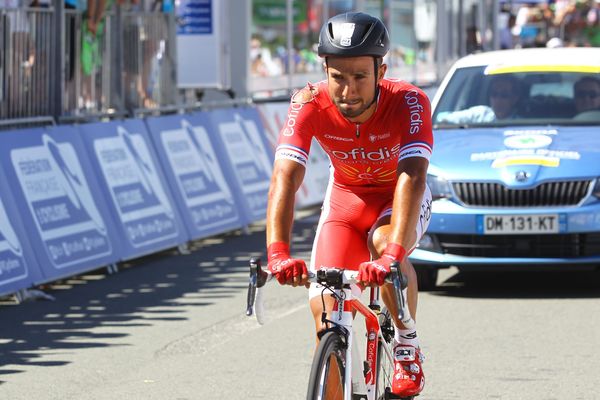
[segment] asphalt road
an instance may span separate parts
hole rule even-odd
[[[314,343],[312,321],[306,304],[306,289],[271,286],[266,304],[269,311],[268,323],[262,327],[244,316],[248,257],[262,252],[264,240],[263,226],[256,224],[248,234],[237,232],[194,243],[191,255],[167,252],[123,266],[116,276],[97,271],[46,287],[46,292],[56,297],[55,301],[34,301],[16,305],[6,299],[0,305],[0,400],[89,399],[173,400],[210,399],[304,399]],[[439,277],[440,290],[421,294],[418,318],[421,343],[427,358],[424,366],[428,383],[419,400],[481,399],[526,400],[600,399],[600,273],[505,273],[461,274],[449,269]],[[310,214],[295,224],[297,255],[308,257],[317,215]]]

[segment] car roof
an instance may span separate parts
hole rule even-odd
[[[495,51],[472,54],[459,59],[453,67],[460,68],[479,66],[495,65],[510,66],[510,65],[519,66],[561,65],[568,66],[598,66],[600,69],[600,48],[592,48],[575,47],[571,48],[533,48]]]

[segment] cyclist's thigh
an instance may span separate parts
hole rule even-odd
[[[334,186],[327,194],[323,206],[323,211],[318,225],[312,253],[310,267],[313,271],[322,267],[334,267],[357,270],[360,263],[370,259],[370,253],[367,246],[368,231],[377,218],[383,202],[380,196],[376,196],[367,191],[356,192]],[[322,292],[316,285],[312,285],[308,295],[312,298]],[[354,292],[361,294],[357,287]]]

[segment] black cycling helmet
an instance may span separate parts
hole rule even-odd
[[[322,28],[320,34],[318,48],[318,55],[322,57],[330,56],[349,57],[367,56],[380,57],[385,56],[389,49],[389,36],[386,28],[380,19],[364,13],[356,12],[348,12],[331,17]]]

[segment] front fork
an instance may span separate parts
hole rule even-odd
[[[354,333],[352,327],[354,310],[362,314],[365,318],[367,334],[365,367],[363,372],[368,400],[375,400],[376,392],[376,376],[377,360],[379,356],[377,343],[380,335],[380,328],[378,318],[374,311],[359,301],[345,299],[351,299],[351,291],[347,289],[343,289],[343,294],[340,290],[340,296],[335,296],[334,312],[332,314],[334,324],[344,327],[347,333],[347,346],[345,351],[346,355],[345,363],[346,363],[344,382],[344,400],[352,400],[352,346],[354,338]],[[376,304],[371,297],[371,306],[377,305]]]

